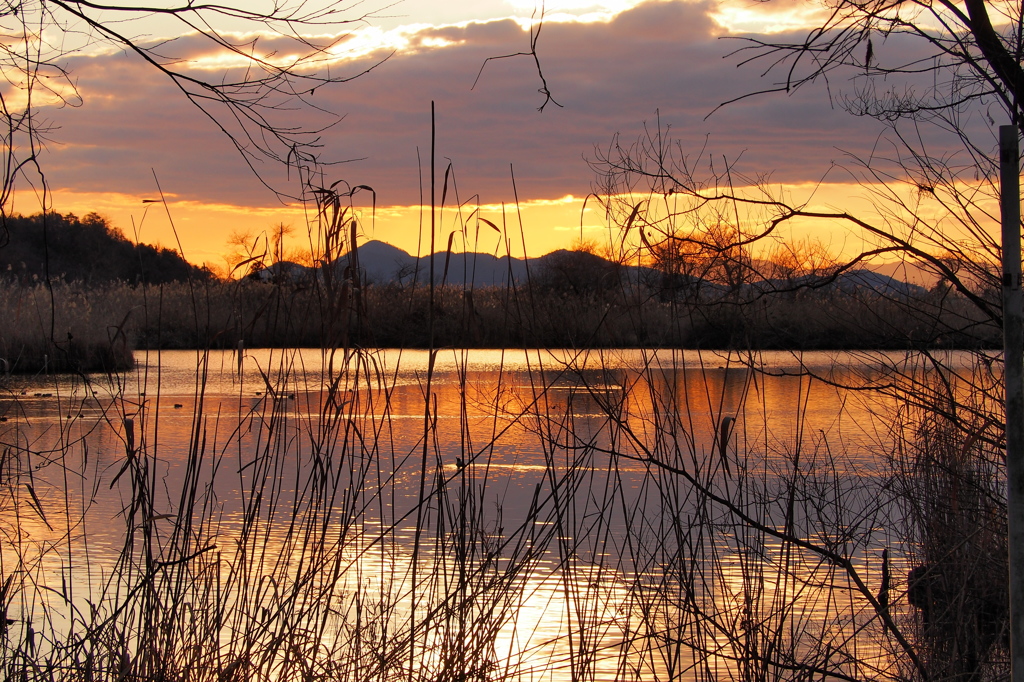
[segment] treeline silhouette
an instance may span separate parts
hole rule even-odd
[[[90,286],[114,282],[160,284],[191,279],[208,280],[214,277],[210,271],[190,264],[174,250],[131,242],[104,218],[92,212],[81,218],[73,214],[41,213],[28,216],[16,215],[8,217],[0,229],[0,278],[22,284],[49,281],[81,282]]]

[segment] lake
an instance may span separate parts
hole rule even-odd
[[[251,675],[447,679],[575,680],[747,678],[785,671],[851,678],[899,678],[909,666],[898,626],[914,629],[915,610],[896,596],[906,589],[908,520],[891,483],[907,408],[886,385],[927,374],[918,356],[901,353],[732,353],[668,351],[376,350],[351,354],[257,349],[243,352],[138,352],[136,371],[121,375],[9,377],[0,396],[2,574],[13,662],[30,651],[57,666],[90,666],[109,671],[204,670],[222,680]],[[885,579],[893,596],[888,623],[880,614],[877,596]],[[970,354],[948,354],[953,369],[974,372]]]

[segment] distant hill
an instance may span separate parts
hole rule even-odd
[[[382,284],[390,282],[409,284],[415,281],[422,283],[429,283],[432,264],[435,283],[462,286],[504,286],[510,283],[523,283],[530,279],[536,282],[540,278],[571,280],[578,276],[592,275],[595,271],[607,274],[609,269],[625,272],[635,272],[636,266],[619,266],[598,256],[563,249],[534,258],[520,258],[482,253],[436,253],[431,256],[415,257],[396,247],[374,240],[359,246],[358,251],[359,268],[368,283]],[[339,259],[346,266],[350,265],[351,253]]]
[[[528,260],[481,253],[448,253],[443,252],[417,258],[398,248],[382,242],[374,240],[359,246],[357,255],[360,269],[368,282],[380,284],[391,282],[406,284],[416,281],[422,283],[429,282],[433,262],[434,282],[465,286],[482,286],[505,285],[511,282],[525,281],[529,264]],[[352,258],[350,254],[342,257],[341,261],[347,266]]]
[[[115,281],[156,284],[189,279],[208,279],[213,276],[209,271],[190,264],[175,251],[131,242],[99,215],[91,212],[81,219],[73,214],[61,215],[54,213],[28,216],[17,215],[8,218],[5,225],[0,225],[0,280],[13,281],[26,284],[44,280],[48,271],[51,279],[97,284]]]
[[[819,289],[827,291],[839,291],[845,294],[854,294],[862,292],[871,292],[877,294],[907,298],[924,296],[927,292],[926,288],[897,279],[889,275],[867,268],[859,268],[832,275],[825,274],[801,275],[788,280],[768,279],[746,285],[760,293],[773,293],[789,291],[797,289]]]
[[[657,283],[661,275],[647,267],[619,266],[596,255],[560,250],[539,257],[522,259],[481,253],[441,253],[417,258],[394,246],[375,240],[361,245],[358,250],[359,268],[368,283],[384,284],[390,282],[408,284],[415,280],[421,283],[429,282],[433,259],[435,282],[463,286],[487,286],[532,281],[551,288],[579,289],[610,285],[609,278],[623,277],[633,282]],[[921,286],[892,276],[898,272],[888,267],[883,273],[866,267],[845,272],[833,278],[808,276],[789,282],[768,280],[752,286],[766,290],[785,290],[793,287],[834,288],[849,294],[858,291],[872,291],[880,294],[902,296],[921,296],[927,291]],[[721,285],[696,280],[688,286],[713,294],[722,289]],[[339,260],[347,267],[351,256],[346,255]]]
[[[879,293],[910,297],[918,297],[923,296],[927,293],[927,289],[920,285],[906,282],[884,273],[868,269],[856,269],[844,273],[837,278],[837,283],[840,288],[848,292],[865,289]]]
[[[537,291],[581,295],[638,287],[656,294],[662,300],[682,300],[712,303],[733,291],[722,283],[681,275],[667,279],[664,274],[650,267],[617,264],[589,252],[558,250],[539,257],[522,259],[483,253],[438,253],[417,258],[398,248],[380,241],[369,241],[359,247],[356,255],[363,282],[370,285],[428,283],[433,272],[434,283],[473,288],[530,283]],[[787,279],[770,278],[739,284],[738,294],[747,299],[802,290],[815,290],[853,295],[868,293],[896,299],[919,298],[927,294],[926,288],[868,268],[860,268],[835,274],[806,274]],[[312,268],[285,261],[268,266],[250,276],[261,281],[300,282],[316,276]],[[339,274],[349,269],[353,262],[353,254],[349,253],[335,261],[335,272]]]

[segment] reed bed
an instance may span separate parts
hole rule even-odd
[[[867,291],[800,291],[750,295],[741,300],[723,301],[720,297],[665,299],[641,282],[622,282],[603,291],[558,290],[544,284],[501,287],[435,286],[361,283],[359,314],[346,329],[346,343],[357,346],[423,348],[453,346],[476,348],[603,348],[648,347],[763,349],[997,348],[1000,330],[971,317],[969,306],[943,294],[910,301]],[[327,329],[339,321],[329,306],[324,306],[325,285],[321,282],[272,283],[206,280],[192,283],[86,285],[76,282],[26,285],[0,282],[0,315],[9,322],[0,332],[0,362],[11,372],[109,371],[130,368],[133,349],[235,348],[241,342],[249,347],[319,347]]]
[[[128,323],[133,313],[141,309],[134,291],[125,285],[89,286],[78,284],[63,284],[51,287],[43,285],[24,286],[14,283],[0,283],[0,317],[5,321],[0,336],[0,373],[27,372],[114,371],[132,367],[132,352],[136,346],[136,338]]]

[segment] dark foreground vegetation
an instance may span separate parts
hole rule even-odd
[[[726,390],[723,371],[660,362],[608,369],[601,351],[578,351],[536,373],[501,369],[495,394],[487,394],[468,360],[443,381],[422,367],[410,399],[383,355],[352,344],[383,321],[370,316],[387,294],[430,301],[430,289],[277,285],[242,282],[90,290],[61,284],[53,295],[84,297],[61,310],[95,310],[84,295],[102,291],[155,335],[148,343],[230,343],[238,339],[286,339],[306,316],[320,323],[315,332],[336,343],[322,352],[329,369],[313,380],[291,373],[292,352],[278,352],[259,383],[248,383],[227,400],[206,388],[207,372],[235,372],[204,353],[196,353],[196,394],[171,410],[154,372],[144,384],[100,376],[58,381],[77,409],[46,423],[37,398],[6,392],[0,400],[0,486],[6,547],[0,599],[9,625],[0,653],[5,679],[43,680],[466,680],[593,679],[616,672],[623,678],[662,681],[1003,679],[1006,667],[1005,512],[992,362],[936,367],[922,354],[859,374],[855,364],[837,369],[849,387],[870,395],[879,419],[860,425],[877,433],[870,445],[802,427],[821,385],[809,374],[792,378],[795,424],[761,410],[756,353],[732,353],[732,376],[747,377]],[[597,298],[531,297],[532,289],[492,293],[439,288],[412,332],[467,333],[447,320],[501,319],[500,314],[605,329],[607,311]],[[47,289],[18,289],[27,309],[47,310]],[[105,329],[109,346],[119,347],[130,324],[122,319]],[[644,302],[670,313],[687,307],[655,298]],[[214,319],[251,320],[233,327],[213,333]],[[513,632],[532,647],[522,656],[508,642]],[[538,598],[547,630],[534,630]],[[83,570],[112,576],[84,582]],[[545,313],[536,300],[560,302]]]

